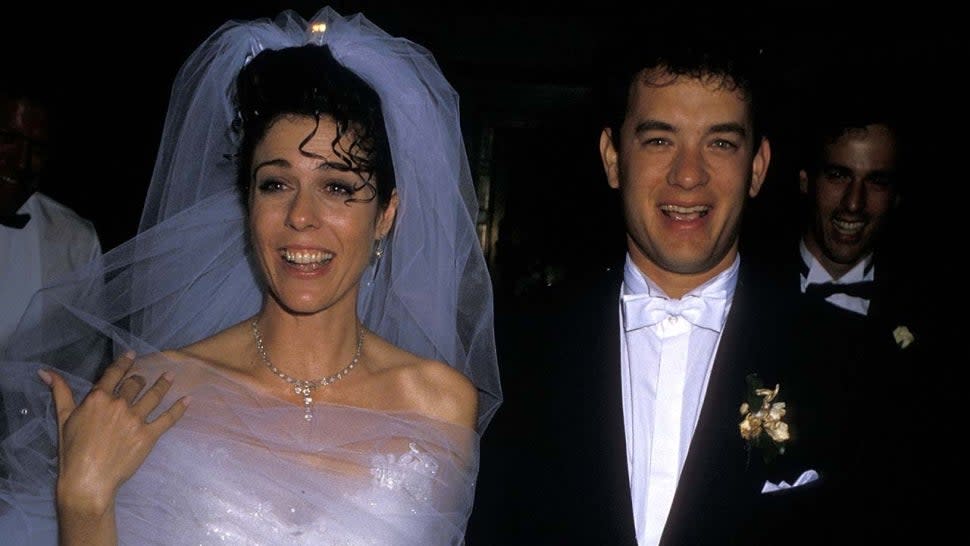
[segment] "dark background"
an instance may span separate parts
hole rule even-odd
[[[771,235],[789,229],[796,204],[796,176],[790,161],[804,100],[821,90],[846,89],[898,96],[900,109],[913,121],[919,179],[905,202],[906,239],[923,247],[955,228],[963,185],[956,144],[966,108],[961,97],[965,46],[958,47],[953,14],[931,9],[844,8],[834,4],[800,8],[663,8],[631,15],[603,2],[596,14],[544,8],[463,10],[413,2],[404,7],[373,1],[331,3],[342,14],[361,11],[389,33],[407,37],[430,49],[460,94],[469,157],[481,192],[483,238],[499,295],[532,292],[588,267],[617,246],[603,243],[603,234],[620,228],[596,153],[599,129],[590,94],[597,64],[609,61],[598,57],[599,46],[633,19],[637,32],[701,33],[709,25],[735,27],[739,35],[758,35],[775,60],[783,92],[769,180],[751,213],[751,231]],[[54,10],[43,3],[5,7],[0,42],[7,77],[43,78],[63,106],[64,129],[57,182],[46,190],[94,222],[107,250],[133,235],[151,171],[172,81],[180,64],[203,39],[227,19],[271,16],[288,7],[310,18],[323,4],[312,2],[261,2],[257,8],[222,1],[167,5],[145,14],[86,6]]]
[[[762,39],[776,67],[780,98],[769,178],[746,220],[746,236],[769,247],[792,233],[798,215],[797,172],[793,159],[801,120],[811,117],[810,100],[822,93],[842,90],[894,97],[910,128],[913,162],[896,243],[925,282],[939,291],[956,282],[956,261],[966,244],[966,110],[967,51],[955,13],[926,3],[901,2],[899,7],[812,3],[810,7],[742,7],[735,2],[686,8],[652,7],[633,14],[608,2],[594,1],[593,10],[571,11],[563,6],[518,8],[477,5],[467,9],[418,2],[340,1],[329,4],[344,15],[360,11],[390,34],[406,37],[429,48],[459,93],[468,154],[479,189],[481,233],[494,282],[498,319],[516,302],[542,298],[547,288],[598,269],[624,247],[619,212],[603,175],[598,154],[599,125],[591,93],[597,65],[610,62],[598,52],[618,32],[704,33],[711,26]],[[237,2],[196,2],[192,4],[154,3],[151,10],[128,7],[118,10],[87,5],[56,9],[44,2],[0,7],[0,74],[5,78],[42,78],[63,106],[64,128],[58,178],[46,191],[94,222],[106,251],[134,235],[154,161],[172,81],[181,63],[199,43],[227,19],[272,16],[289,7],[309,19],[324,4],[316,2],[261,2],[255,7]],[[503,382],[513,382],[523,370],[502,369]]]
[[[531,3],[527,9],[481,5],[460,8],[426,2],[337,1],[329,4],[344,15],[361,11],[389,33],[412,39],[430,49],[461,97],[463,128],[481,203],[480,230],[499,299],[541,294],[545,287],[600,267],[606,256],[623,249],[619,215],[598,158],[599,125],[591,92],[597,67],[607,62],[600,47],[620,33],[700,34],[714,27],[761,41],[776,68],[780,103],[768,180],[746,223],[752,239],[772,243],[790,232],[797,217],[797,174],[792,161],[801,118],[812,116],[805,99],[839,89],[894,97],[913,130],[914,174],[905,204],[899,245],[913,248],[914,264],[937,273],[942,262],[927,251],[939,242],[961,242],[965,229],[957,229],[964,208],[961,134],[967,117],[963,89],[967,47],[958,39],[954,13],[927,5],[890,7],[814,3],[809,7],[763,7],[726,4],[680,8],[649,6],[633,13],[610,2],[595,2],[595,10],[573,11]],[[152,10],[84,5],[56,9],[47,3],[17,4],[0,9],[0,50],[3,78],[41,78],[61,104],[64,124],[56,178],[46,191],[94,222],[106,251],[134,234],[153,165],[172,81],[181,63],[199,43],[227,19],[272,16],[290,7],[308,19],[325,4],[314,2],[260,2],[257,6],[220,2],[154,4]]]

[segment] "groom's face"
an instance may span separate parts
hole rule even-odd
[[[609,183],[621,192],[627,230],[628,249],[635,264],[648,276],[691,275],[701,282],[730,266],[737,252],[739,226],[744,200],[758,193],[766,171],[770,152],[767,141],[754,142],[750,108],[743,95],[720,82],[644,72],[631,84],[626,115],[618,136],[605,129],[601,138],[601,152]]]

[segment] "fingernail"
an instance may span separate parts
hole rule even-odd
[[[45,370],[40,369],[42,370],[38,370],[38,375],[45,384],[49,386],[52,385],[52,377],[50,373]]]
[[[128,359],[133,360],[135,359],[136,354],[134,350],[128,349],[130,350],[125,351],[124,356],[124,357]]]
[[[181,398],[181,402],[185,407],[189,406],[190,403],[192,398],[190,395],[186,395]]]
[[[172,382],[173,377],[173,373],[170,371],[165,371],[162,375],[162,376],[166,381],[171,382]]]

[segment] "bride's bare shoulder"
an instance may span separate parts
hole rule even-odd
[[[475,428],[477,418],[478,396],[477,389],[466,376],[443,362],[420,357],[380,339],[375,352],[380,374],[385,376],[393,385],[394,396],[398,397],[401,405],[424,415],[438,420]]]
[[[215,367],[232,370],[241,369],[248,361],[239,356],[246,354],[246,349],[251,348],[251,338],[249,332],[248,321],[244,321],[197,342],[169,352],[177,358],[198,360]]]

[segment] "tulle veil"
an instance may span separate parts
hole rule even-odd
[[[381,98],[400,199],[396,222],[382,259],[364,272],[358,307],[363,324],[386,339],[414,353],[446,362],[469,377],[481,392],[478,430],[482,432],[502,401],[494,343],[492,287],[475,228],[478,206],[459,122],[458,96],[441,72],[432,54],[416,43],[387,34],[361,14],[343,17],[327,6],[307,21],[294,11],[284,11],[273,20],[231,21],[218,28],[184,63],[175,80],[160,145],[137,236],[37,294],[3,354],[5,413],[10,431],[50,409],[36,376],[36,368],[47,365],[66,373],[83,389],[115,355],[129,348],[140,354],[184,346],[213,334],[254,314],[262,301],[258,275],[250,263],[243,205],[234,186],[234,153],[238,143],[232,99],[234,76],[258,51],[311,43],[328,44],[336,59],[372,85]]]

